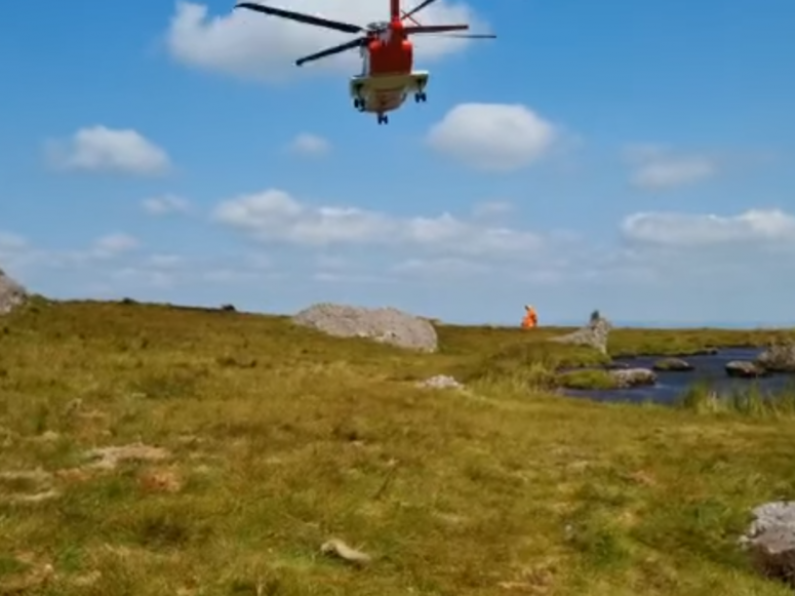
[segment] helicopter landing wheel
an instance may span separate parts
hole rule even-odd
[[[361,111],[364,107],[364,102],[363,100],[359,98],[355,98],[353,102],[353,104],[354,108]]]
[[[388,121],[388,116],[381,114],[378,117],[378,124],[380,125],[384,124],[388,124],[389,120]]]
[[[422,92],[417,92],[415,95],[415,102],[418,103],[424,103],[427,101],[427,97],[426,93],[421,91]]]

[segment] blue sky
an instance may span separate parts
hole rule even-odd
[[[543,322],[579,321],[596,308],[618,321],[678,323],[791,323],[795,317],[789,298],[795,288],[795,84],[794,4],[789,0],[700,0],[577,2],[538,0],[440,2],[417,16],[424,24],[467,20],[479,31],[498,33],[498,40],[466,42],[416,38],[416,67],[431,71],[427,104],[407,103],[384,128],[352,108],[346,80],[359,69],[357,53],[297,68],[294,59],[350,37],[232,9],[232,2],[112,3],[46,1],[8,4],[0,37],[0,67],[4,76],[0,122],[0,267],[31,289],[53,297],[121,297],[195,304],[231,303],[255,311],[292,312],[319,300],[393,306],[454,321],[519,322],[524,303],[534,303]],[[387,0],[273,0],[272,4],[363,24],[387,14]]]

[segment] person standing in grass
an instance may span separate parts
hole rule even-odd
[[[522,328],[526,329],[535,328],[538,323],[538,317],[536,311],[532,305],[525,305],[525,315],[522,322]]]

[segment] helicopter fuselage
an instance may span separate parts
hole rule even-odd
[[[351,94],[354,99],[354,107],[360,111],[378,114],[379,122],[386,122],[384,114],[399,108],[405,101],[409,93],[413,92],[418,103],[424,99],[424,89],[428,80],[428,72],[413,72],[413,44],[402,33],[402,27],[392,25],[371,34],[371,39],[361,48],[362,64],[362,71],[360,75],[352,77],[350,84]],[[380,24],[372,24],[374,28]]]

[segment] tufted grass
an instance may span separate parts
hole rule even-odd
[[[593,403],[546,392],[551,367],[594,362],[602,358],[577,348],[551,347],[543,339],[569,330],[440,326],[441,352],[423,356],[360,340],[339,340],[293,326],[283,317],[151,305],[90,302],[52,303],[40,300],[0,322],[0,471],[69,470],[53,481],[60,496],[35,502],[12,502],[8,494],[38,490],[22,480],[0,489],[0,593],[64,596],[190,595],[445,596],[512,594],[591,596],[723,594],[773,596],[790,592],[756,576],[734,544],[754,504],[795,494],[795,435],[786,416],[749,416],[730,408],[720,411]],[[720,345],[770,342],[771,333],[617,330],[610,351],[671,353]],[[121,464],[116,470],[82,473],[83,455],[89,447],[138,443],[167,448],[172,458],[158,462]],[[373,564],[359,570],[318,554],[321,543],[334,536],[374,556]],[[455,374],[468,379],[467,391],[418,389],[414,382],[435,374]]]

